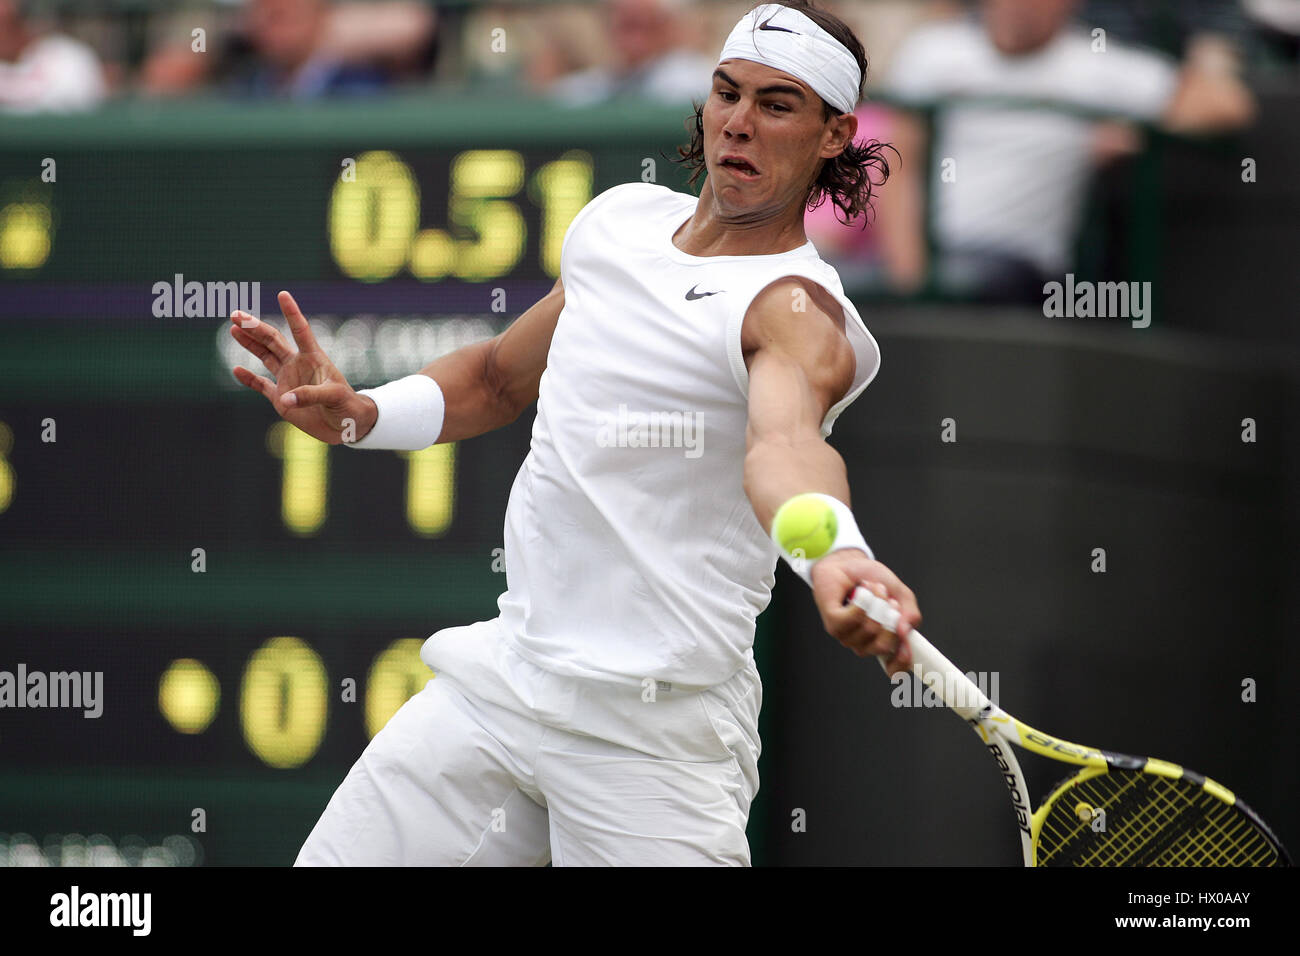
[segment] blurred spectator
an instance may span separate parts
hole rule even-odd
[[[1293,65],[1300,63],[1300,0],[1240,0],[1245,12],[1258,32],[1261,42],[1280,60]]]
[[[108,92],[103,68],[98,57],[90,47],[61,33],[39,30],[29,17],[31,3],[21,0],[0,0],[0,110],[12,112],[68,111],[92,108],[101,102]]]
[[[976,298],[1027,300],[1040,298],[1043,283],[1069,269],[1086,191],[1097,158],[1132,148],[1114,128],[1073,110],[1159,124],[1170,131],[1220,131],[1244,126],[1253,118],[1254,100],[1236,77],[1230,52],[1209,38],[1192,46],[1182,66],[1160,54],[1119,44],[1068,24],[1077,0],[982,0],[979,18],[936,23],[915,31],[895,56],[888,87],[893,94],[920,107],[936,105],[930,169],[918,168],[927,148],[925,128],[915,115],[899,111],[891,132],[903,159],[880,197],[879,219],[881,247],[895,288],[911,292],[920,287],[929,267],[922,190],[928,185],[936,256],[933,275],[940,291]],[[1064,110],[1005,107],[959,102],[971,98],[1012,98],[1050,102]]]
[[[1211,32],[1242,52],[1251,42],[1250,24],[1239,0],[1084,0],[1079,12],[1081,19],[1091,27],[1105,28],[1109,39],[1151,48],[1176,56],[1184,51],[1192,37]]]
[[[164,44],[147,58],[141,72],[140,91],[148,95],[177,95],[191,93],[207,82],[241,95],[286,97],[298,99],[376,93],[399,81],[428,74],[436,56],[437,20],[434,8],[417,0],[392,0],[333,4],[327,0],[248,0],[233,28],[217,31],[213,53],[194,52],[186,31],[177,42]]]
[[[437,53],[438,21],[435,9],[430,3],[406,0],[366,1],[331,4],[316,55],[346,64],[372,64],[382,69],[394,80],[413,79],[428,75],[432,70]]]
[[[804,224],[806,235],[813,242],[822,258],[835,267],[845,287],[878,286],[881,282],[878,234],[869,226],[871,214],[867,213],[845,225],[838,216],[844,215],[830,201],[825,202],[805,214]],[[855,111],[859,126],[854,142],[860,145],[873,140],[889,143],[891,113],[879,105],[862,103]],[[894,156],[891,151],[886,157],[894,167]]]
[[[622,97],[639,97],[674,105],[688,105],[693,97],[706,97],[711,87],[716,59],[686,48],[682,42],[681,21],[682,0],[608,0],[606,7],[606,29],[612,60],[608,66],[599,66],[561,77],[548,90],[549,94],[564,104],[574,106],[588,105]]]
[[[328,96],[366,94],[378,91],[387,85],[389,79],[377,65],[345,63],[334,51],[327,50],[324,45],[330,8],[329,0],[249,0],[246,30],[249,54],[229,82],[229,89],[244,95],[306,99]]]
[[[528,47],[520,79],[525,89],[550,91],[555,83],[566,76],[575,76],[591,61],[583,57],[583,41],[587,38],[574,28],[571,16],[556,18],[548,16],[536,18],[528,32]]]

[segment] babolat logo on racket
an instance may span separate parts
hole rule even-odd
[[[997,742],[989,741],[987,746],[999,768],[1010,791],[1018,825],[1024,833],[1030,834],[1029,818],[1031,809],[1023,802],[1018,784],[1018,779]]]

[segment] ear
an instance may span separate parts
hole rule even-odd
[[[858,125],[858,119],[854,113],[847,113],[828,119],[822,148],[819,154],[823,159],[831,159],[841,154],[853,141],[856,136]]]

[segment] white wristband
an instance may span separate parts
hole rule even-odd
[[[444,420],[445,402],[440,386],[430,376],[416,373],[372,389],[362,389],[357,394],[368,395],[378,406],[378,417],[372,429],[362,438],[354,442],[344,442],[351,447],[361,449],[420,450],[435,444],[440,436]]]
[[[861,533],[852,512],[847,505],[835,497],[820,493],[814,493],[815,497],[824,501],[835,514],[837,531],[835,539],[826,554],[848,548],[855,548],[864,551],[868,557],[874,560],[874,554]],[[818,559],[812,560],[788,555],[773,535],[773,541],[777,543],[778,549],[794,571],[811,587],[811,569]]]

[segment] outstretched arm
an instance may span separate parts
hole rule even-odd
[[[277,297],[294,342],[290,343],[277,329],[240,310],[232,314],[231,335],[246,349],[261,360],[275,378],[274,382],[238,366],[233,370],[236,380],[267,397],[280,416],[308,434],[330,444],[361,441],[376,424],[379,409],[373,399],[354,390],[315,341],[307,321],[290,294],[282,291]],[[551,338],[564,304],[563,284],[558,280],[550,292],[495,338],[459,349],[431,363],[420,372],[439,383],[445,407],[439,442],[459,441],[511,423],[535,399],[548,356]]]
[[[551,340],[564,304],[564,288],[558,278],[551,291],[494,338],[465,347],[433,361],[420,371],[438,382],[443,392],[446,408],[440,443],[462,440],[480,435],[513,422],[537,398],[540,380],[546,366]]]
[[[784,502],[801,493],[821,492],[849,504],[847,473],[842,457],[821,436],[821,424],[830,408],[849,391],[857,364],[845,333],[843,311],[838,302],[815,283],[790,276],[772,283],[753,300],[742,327],[742,347],[749,372],[749,414],[744,475],[745,490],[764,529],[769,531],[775,513]],[[907,668],[912,663],[906,643],[884,631],[855,606],[844,603],[858,584],[865,584],[892,603],[902,614],[898,637],[904,637],[921,619],[914,595],[889,568],[858,549],[837,550],[816,562],[812,572],[813,595],[827,632],[860,656],[885,655],[890,673]]]

